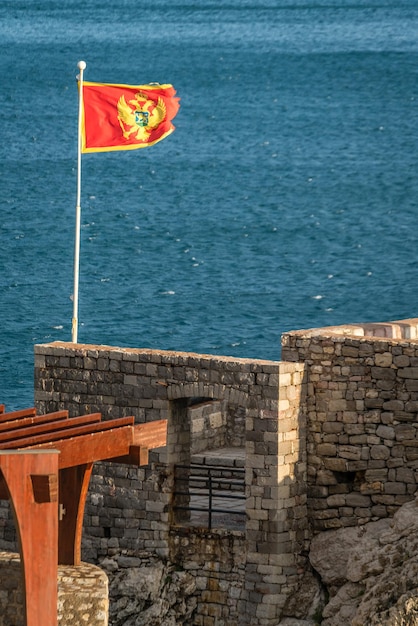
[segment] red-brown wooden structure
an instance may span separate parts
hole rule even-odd
[[[80,565],[83,517],[88,488],[94,462],[103,461],[141,465],[147,464],[149,449],[166,445],[166,419],[137,425],[132,417],[103,420],[100,412],[71,418],[66,410],[41,415],[33,408],[6,413],[4,405],[0,405],[0,499],[10,499],[12,506],[19,541],[24,587],[26,626],[57,626],[57,565]]]

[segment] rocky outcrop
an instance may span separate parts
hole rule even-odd
[[[299,601],[299,615],[294,615],[299,625],[318,624],[326,626],[416,626],[418,622],[418,499],[400,508],[393,518],[371,522],[362,526],[322,532],[313,539],[310,549],[309,559],[314,571],[319,575],[320,582],[315,592],[314,574],[304,576],[309,583],[304,585],[298,595],[299,599],[308,593],[309,602],[303,615]],[[293,626],[293,622],[287,618],[280,621],[280,626]],[[312,600],[316,600],[316,608],[313,612]],[[291,600],[286,611],[290,616]],[[322,600],[319,592],[322,585]]]
[[[151,556],[145,555],[131,556],[120,555],[104,559],[100,565],[108,573],[110,607],[109,626],[176,626],[180,624],[193,624],[192,616],[197,604],[196,593],[196,581],[190,574]]]
[[[298,593],[288,600],[279,626],[399,626],[418,626],[418,498],[402,506],[392,519],[379,520],[355,527],[326,531],[315,536],[311,543],[309,557],[311,568],[305,572]],[[149,554],[120,554],[105,558],[100,564],[109,576],[110,626],[173,626],[193,624],[200,591],[198,581],[191,574]]]

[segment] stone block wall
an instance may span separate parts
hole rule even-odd
[[[418,485],[418,363],[417,320],[405,320],[400,322],[338,327],[288,333],[282,337],[283,348],[282,356],[289,361],[304,362],[306,366],[308,430],[307,434],[308,516],[314,530],[319,530],[357,525],[393,515],[401,505],[412,499]]]
[[[191,450],[192,454],[224,447],[245,447],[245,408],[238,406],[228,406],[225,402],[221,402],[212,400],[204,400],[188,407],[191,432]]]
[[[83,562],[79,567],[59,566],[58,571],[58,626],[79,626],[83,624],[87,626],[108,626],[108,582],[106,574],[99,568]],[[24,626],[23,603],[23,590],[20,558],[18,554],[7,552],[0,552],[0,626]]]
[[[164,559],[173,559],[178,552],[173,545],[173,538],[181,529],[174,525],[171,510],[174,463],[187,463],[202,446],[201,441],[206,431],[208,447],[220,445],[245,445],[247,519],[241,558],[245,555],[245,566],[234,564],[227,572],[219,561],[212,567],[220,573],[216,578],[229,599],[230,615],[239,614],[239,626],[275,626],[288,596],[297,583],[303,559],[297,556],[309,537],[304,511],[306,507],[306,450],[304,438],[305,404],[304,365],[162,351],[54,343],[35,347],[35,400],[39,412],[49,412],[65,408],[75,415],[98,411],[106,418],[134,415],[137,422],[168,419],[168,436],[165,457],[153,455],[151,465],[140,469],[107,464],[97,467],[91,485],[84,527],[84,554],[93,561],[126,550],[135,555],[146,549]],[[213,599],[209,592],[215,584],[212,578],[202,573],[197,576],[202,587],[195,615],[205,616],[204,626],[220,626],[235,623],[214,614]],[[204,539],[206,553],[216,554],[219,538],[206,533]],[[202,540],[198,529],[187,528],[190,547]],[[182,566],[198,573],[196,552]]]
[[[149,466],[138,468],[99,463],[92,478],[84,525],[84,555],[93,562],[134,558],[146,551],[174,567],[180,564],[192,573],[197,586],[192,594],[197,603],[192,616],[206,626],[240,625],[275,626],[306,568],[305,555],[314,532],[353,525],[392,516],[403,503],[412,499],[418,483],[418,319],[376,324],[353,325],[287,332],[282,339],[282,362],[271,362],[171,352],[56,343],[35,347],[35,400],[40,413],[67,408],[73,416],[98,411],[107,418],[134,415],[137,422],[168,419],[167,448],[152,453]],[[171,509],[174,464],[190,462],[192,456],[213,448],[233,445],[245,448],[246,533],[213,533],[174,523]],[[0,508],[0,546],[10,546],[11,538],[4,508]],[[224,542],[233,541],[234,559],[224,568]],[[209,556],[210,571],[199,560],[201,551]]]
[[[169,557],[168,535],[171,497],[171,479],[165,462],[159,463],[160,457],[165,458],[165,451],[160,452],[150,452],[150,464],[139,468],[126,465],[102,463],[95,463],[90,483],[89,495],[86,503],[82,549],[83,558],[96,563],[109,555],[113,557],[116,552],[134,554],[144,551],[151,551],[158,556],[165,559]]]
[[[277,518],[282,520],[280,535],[283,546],[279,553],[279,559],[283,561],[283,573],[286,578],[287,597],[298,583],[299,578],[306,566],[306,561],[302,554],[306,554],[311,536],[307,506],[307,449],[306,445],[307,417],[306,397],[307,393],[306,373],[304,364],[297,364],[296,369],[294,363],[282,362],[280,366],[279,385],[278,453],[279,491],[278,500],[281,504],[280,510],[275,511]]]
[[[189,407],[189,413],[191,436],[191,452],[192,454],[207,450],[226,446],[226,417],[222,407],[222,403],[218,401],[206,401],[204,400]]]
[[[241,610],[249,624],[276,624],[289,595],[295,588],[306,564],[300,554],[309,538],[306,505],[306,449],[303,435],[305,431],[305,388],[303,364],[281,362],[275,375],[278,395],[278,408],[260,410],[256,416],[247,418],[247,446],[246,463],[247,487],[246,522],[247,568],[246,590],[251,602]]]
[[[192,532],[185,528],[172,528],[170,535],[170,561],[191,574],[196,583],[196,588],[194,592],[196,599],[196,609],[193,615],[193,626],[219,625],[232,626],[239,626],[244,623],[241,604],[243,596],[246,560],[245,536],[241,533],[234,531],[215,531],[211,532],[196,529]]]

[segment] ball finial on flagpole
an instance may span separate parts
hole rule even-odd
[[[81,60],[81,61],[78,62],[77,67],[81,70],[85,70],[86,68],[86,62]]]

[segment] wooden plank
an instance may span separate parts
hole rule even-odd
[[[10,421],[18,419],[25,417],[35,416],[37,413],[36,408],[33,407],[17,411],[9,412],[8,413],[4,412],[0,414],[0,422],[6,421]]]
[[[128,454],[123,456],[106,459],[104,460],[107,462],[122,464],[126,464],[130,465],[139,466],[147,465],[149,462],[149,449],[145,447],[138,446],[130,446]]]
[[[129,454],[123,457],[117,457],[106,459],[106,461],[117,463],[134,465],[139,466],[148,464],[149,450],[155,448],[166,446],[167,434],[167,420],[156,420],[156,421],[134,425],[134,445],[130,446]]]
[[[150,449],[167,445],[166,444],[167,436],[167,420],[158,420],[149,422],[142,424],[136,424],[134,427],[135,432],[134,439],[134,445],[139,445],[142,447],[146,447]]]
[[[133,441],[133,426],[125,426],[82,435],[74,437],[31,446],[25,449],[37,449],[41,450],[56,449],[60,451],[59,458],[59,469],[84,464],[92,463],[116,456],[124,456],[128,454]]]
[[[166,445],[166,436],[167,420],[159,420],[154,422],[132,426],[125,426],[100,432],[86,434],[60,440],[50,441],[30,446],[24,449],[60,449],[59,462],[59,468],[72,467],[81,464],[93,463],[97,461],[106,461],[139,465],[148,464],[148,450],[154,447],[160,447]],[[127,420],[132,422],[133,418],[124,418],[99,423],[101,426],[112,425]],[[0,499],[8,499],[8,494],[0,475]]]
[[[61,419],[68,419],[68,411],[57,411],[57,412],[29,417],[25,417],[14,421],[10,421],[0,422],[0,435],[3,431],[10,430],[19,428],[24,428],[31,425],[41,424]]]
[[[4,413],[5,411],[5,406],[4,404],[0,404],[0,414]]]
[[[95,424],[100,423],[101,417],[101,413],[95,413],[65,420],[59,420],[20,429],[19,428],[0,433],[0,449],[16,449],[23,448],[36,444],[63,438],[66,431],[71,431],[75,435],[78,428],[86,428],[88,433],[93,428]]]

